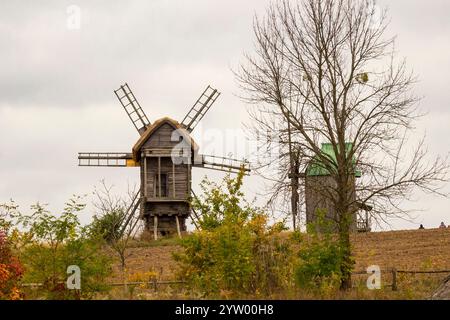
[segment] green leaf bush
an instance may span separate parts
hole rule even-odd
[[[211,296],[234,297],[247,294],[252,296],[269,295],[289,284],[292,277],[291,249],[286,238],[281,234],[284,229],[283,225],[279,224],[269,227],[267,214],[246,201],[242,188],[244,175],[242,171],[236,178],[231,178],[229,174],[220,185],[211,182],[206,179],[202,182],[201,186],[204,192],[202,199],[196,199],[193,203],[194,209],[201,213],[200,230],[182,240],[183,252],[176,254],[175,258],[180,264],[180,277],[188,282],[191,288],[199,291],[205,296]]]
[[[333,230],[334,226],[332,222],[325,218],[327,212],[318,210],[316,214],[317,218],[316,222],[307,226],[307,235],[296,233],[294,237],[296,241],[300,244],[300,248],[298,252],[299,259],[295,271],[295,276],[296,282],[299,288],[312,290],[318,293],[327,293],[339,288],[341,275],[341,266],[343,262],[343,250]]]

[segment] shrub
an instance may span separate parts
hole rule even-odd
[[[7,234],[5,230],[0,229],[0,300],[16,300],[21,298],[21,294],[19,288],[19,282],[21,279],[23,272],[22,266],[17,257],[14,256],[10,247],[10,244],[7,237]]]
[[[80,197],[69,200],[61,215],[57,216],[47,211],[44,206],[38,204],[32,207],[34,212],[30,216],[20,215],[19,221],[24,231],[30,235],[30,242],[21,249],[22,260],[25,264],[26,271],[24,275],[24,282],[43,283],[42,292],[47,299],[69,299],[92,298],[95,293],[108,289],[103,284],[111,269],[111,262],[108,256],[102,252],[102,240],[92,236],[87,227],[82,227],[77,216],[86,206],[80,203]],[[81,271],[81,290],[68,290],[65,285],[68,276],[67,269],[71,264],[79,267]]]
[[[96,235],[101,236],[106,242],[111,243],[116,240],[121,238],[120,232],[121,227],[121,223],[123,219],[124,215],[124,210],[115,210],[106,212],[101,215],[95,215],[91,224],[91,232]]]
[[[193,206],[201,212],[200,230],[182,241],[183,252],[176,255],[176,259],[181,265],[181,275],[191,286],[207,295],[229,292],[233,294],[241,293],[256,294],[269,294],[286,285],[290,276],[289,264],[290,252],[289,244],[280,237],[280,233],[283,229],[280,225],[270,228],[268,224],[268,218],[266,214],[245,201],[244,195],[241,190],[243,178],[242,172],[234,179],[227,176],[222,185],[217,185],[205,179],[201,185],[204,192],[203,198],[195,201]]]
[[[325,212],[317,211],[317,221],[307,226],[308,235],[301,235],[297,232],[295,235],[296,240],[300,242],[299,261],[295,271],[296,283],[302,288],[312,289],[325,292],[329,290],[333,290],[338,288],[340,284],[341,271],[341,267],[343,256],[341,247],[333,232],[333,225],[329,220],[325,219]]]

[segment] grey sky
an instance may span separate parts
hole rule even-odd
[[[52,209],[60,209],[71,194],[89,193],[102,177],[116,186],[116,192],[123,192],[128,185],[139,181],[136,169],[77,168],[77,151],[130,151],[138,136],[112,91],[125,81],[129,83],[151,121],[165,115],[180,120],[207,84],[217,87],[223,94],[205,118],[197,135],[210,127],[220,137],[201,147],[218,154],[232,152],[237,156],[244,156],[239,148],[240,139],[223,141],[221,133],[240,129],[242,122],[248,121],[246,107],[235,95],[239,92],[230,69],[241,60],[243,51],[252,51],[252,19],[255,13],[263,13],[269,1],[257,0],[238,1],[198,0],[181,1],[71,1],[0,2],[0,9],[0,189],[0,202],[13,198],[25,209],[36,201],[50,203]],[[430,153],[449,153],[450,94],[448,76],[450,72],[450,21],[448,17],[450,2],[445,0],[398,0],[378,2],[390,7],[391,33],[398,35],[397,48],[421,79],[416,92],[424,97],[421,106],[430,113],[418,125],[419,130],[426,130]],[[449,200],[418,195],[419,203],[404,205],[426,209],[417,215],[416,222],[429,227],[437,226],[442,219],[450,224]],[[66,25],[68,6],[74,4],[81,8],[81,30],[69,30]],[[261,188],[262,181],[250,176],[246,188],[251,196]],[[416,228],[413,224],[393,220],[394,228]],[[204,174],[211,172],[204,170],[195,170],[194,186]],[[221,173],[212,173],[211,177],[220,178]]]

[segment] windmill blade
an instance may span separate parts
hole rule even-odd
[[[198,158],[201,161],[196,161],[193,166],[195,167],[212,169],[215,170],[235,173],[239,173],[242,168],[247,175],[251,171],[249,162],[245,160],[239,160],[230,158],[222,157],[207,155],[199,155]]]
[[[137,131],[142,135],[150,124],[150,122],[147,117],[133,93],[129,87],[127,82],[118,89],[114,91],[119,101],[125,110]]]
[[[209,85],[206,89],[198,99],[188,113],[184,118],[182,122],[188,132],[192,132],[197,125],[220,95],[220,92],[210,86]]]
[[[79,162],[78,165],[84,167],[138,167],[140,164],[134,161],[131,153],[99,153],[85,152],[83,153],[79,153],[78,158]]]

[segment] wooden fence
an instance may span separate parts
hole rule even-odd
[[[167,281],[159,280],[159,281],[155,279],[155,280],[137,282],[115,283],[108,283],[105,285],[114,287],[123,286],[130,286],[145,285],[153,287],[155,290],[161,285],[186,284],[185,283],[187,282],[183,281]],[[25,283],[20,285],[22,286],[20,287],[27,287],[34,288],[41,287],[45,284],[39,283]],[[58,284],[65,284],[65,282],[58,282]]]
[[[398,274],[450,274],[450,270],[432,270],[428,271],[410,270],[398,270],[395,268],[390,268],[392,269],[385,270],[381,270],[382,275],[387,273],[392,275],[392,282],[391,284],[383,285],[387,287],[392,287],[393,292],[398,290]],[[359,271],[351,273],[354,275],[369,275],[371,274],[366,271]]]
[[[385,270],[381,270],[381,274],[391,274],[392,278],[392,283],[384,285],[386,287],[391,287],[393,291],[398,291],[398,274],[450,274],[450,270],[432,270],[428,271],[416,270],[398,270],[395,268]],[[108,283],[107,285],[112,287],[129,286],[147,285],[155,290],[157,290],[160,285],[181,285],[187,283],[184,281],[166,281],[153,279],[149,281],[136,282],[118,283]],[[30,287],[32,288],[37,287],[41,287],[44,285],[41,283],[27,283],[20,285],[23,287]],[[372,275],[366,271],[356,271],[351,274],[356,275]],[[64,284],[64,281],[59,283]]]

